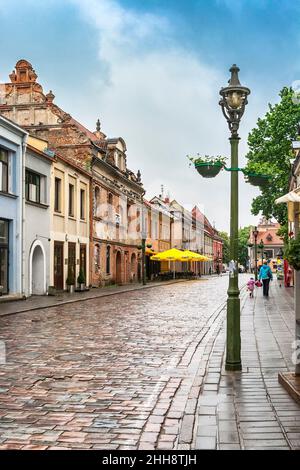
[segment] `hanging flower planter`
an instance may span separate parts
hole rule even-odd
[[[226,161],[226,157],[222,157],[221,155],[215,156],[208,156],[210,155],[200,156],[198,153],[196,157],[187,156],[191,163],[190,164],[194,164],[196,169],[201,176],[207,178],[211,178],[217,176],[220,171],[225,167]]]
[[[246,181],[252,185],[255,186],[263,187],[266,186],[270,177],[271,176],[261,174],[251,173],[247,173],[245,176]]]
[[[217,176],[219,172],[220,172],[224,165],[220,162],[195,162],[195,167],[199,174],[203,177],[207,178],[211,178]]]

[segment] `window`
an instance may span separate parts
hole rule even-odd
[[[80,218],[83,220],[85,220],[85,190],[81,189],[80,192]]]
[[[27,201],[35,202],[36,203],[40,203],[41,201],[41,176],[29,170],[26,170],[25,187],[25,196]]]
[[[95,188],[94,197],[94,213],[95,217],[100,217],[100,191],[99,187],[97,187]]]
[[[0,149],[0,191],[4,192],[8,192],[8,153],[5,149]]]
[[[7,294],[9,289],[8,282],[8,275],[9,269],[8,258],[9,226],[9,222],[0,218],[0,284],[2,287],[2,293]]]
[[[97,244],[95,245],[94,254],[95,268],[95,272],[96,274],[99,273],[100,267],[100,248],[99,244]]]
[[[3,245],[1,244],[7,245],[8,243],[8,221],[4,220],[5,219],[0,219],[0,244]]]
[[[69,207],[68,214],[70,217],[74,217],[74,186],[73,184],[69,184]]]
[[[113,210],[113,196],[110,192],[108,195],[108,216],[109,220],[112,220]]]
[[[273,249],[267,249],[269,250],[264,250],[264,257],[268,259],[270,259],[274,257],[274,254]]]
[[[61,212],[61,179],[56,177],[55,180],[55,196],[54,211],[57,212]]]
[[[108,246],[106,252],[106,274],[110,274],[110,250],[111,250],[110,246]]]
[[[153,236],[154,240],[158,240],[159,236],[158,238],[158,221],[157,219],[153,221]]]
[[[116,166],[117,166],[122,172],[124,167],[123,163],[124,159],[122,154],[118,152],[116,152],[115,159]]]

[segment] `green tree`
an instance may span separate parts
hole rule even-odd
[[[223,231],[219,231],[218,233],[221,238],[223,242],[223,260],[222,260],[224,264],[228,264],[230,260],[229,251],[229,238],[228,233]]]
[[[241,228],[239,229],[238,240],[238,262],[245,267],[247,267],[248,263],[248,243],[250,231],[250,226],[246,226],[248,227]]]
[[[291,88],[284,87],[279,94],[281,101],[277,104],[273,105],[269,104],[269,109],[264,118],[259,118],[257,122],[257,126],[251,131],[248,137],[249,153],[245,156],[248,160],[246,169],[258,173],[272,175],[265,188],[261,188],[261,194],[252,200],[252,213],[257,216],[260,212],[268,218],[275,217],[282,226],[287,222],[287,209],[285,204],[276,205],[274,200],[287,193],[290,173],[290,159],[294,157],[291,148],[291,141],[296,139],[298,134],[298,125],[300,121],[300,105],[293,99],[293,92]]]

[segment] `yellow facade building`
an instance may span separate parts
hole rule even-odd
[[[56,154],[56,158],[51,170],[50,197],[51,218],[50,229],[50,254],[50,283],[58,290],[65,290],[67,287],[67,278],[71,276],[76,286],[78,276],[81,270],[84,275],[86,285],[89,286],[89,267],[90,207],[89,203],[90,179],[89,175],[60,156]]]

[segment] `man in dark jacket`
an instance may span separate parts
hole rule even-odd
[[[261,267],[259,273],[259,280],[262,280],[263,286],[263,295],[267,297],[269,296],[269,286],[270,280],[273,280],[273,277],[272,272],[266,260],[263,265]]]

